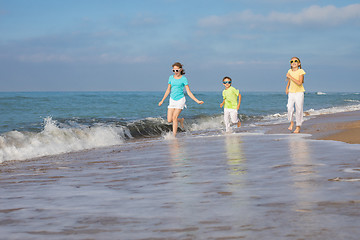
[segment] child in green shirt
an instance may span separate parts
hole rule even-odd
[[[241,123],[238,117],[238,111],[240,107],[241,101],[241,95],[238,90],[231,86],[232,81],[230,77],[224,77],[223,79],[223,83],[225,87],[225,88],[222,93],[223,97],[223,101],[220,105],[221,109],[224,105],[224,120],[226,131],[226,132],[230,132],[231,130],[230,125],[231,127],[231,123],[236,124],[237,124],[237,128],[241,126]]]

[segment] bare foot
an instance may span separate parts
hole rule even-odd
[[[241,127],[241,122],[239,121],[238,120],[237,127]]]
[[[292,131],[293,130],[294,122],[291,122],[289,128],[288,126],[288,130]]]
[[[178,119],[179,123],[180,121],[181,127],[182,128],[184,129],[184,118]]]
[[[294,132],[295,133],[300,133],[300,126],[297,126]]]

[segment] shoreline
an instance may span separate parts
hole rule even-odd
[[[311,134],[311,139],[322,140],[328,140],[339,141],[351,144],[360,144],[360,111],[354,111],[350,112],[346,112],[330,114],[325,114],[317,116],[305,121],[304,122],[301,129],[301,133],[306,134]],[[288,123],[273,125],[270,130],[267,131],[268,134],[281,133],[291,133],[288,129]]]
[[[257,239],[358,239],[360,232],[358,225],[360,202],[358,197],[359,167],[359,145],[351,146],[324,141],[310,141],[307,135],[296,137],[290,136],[285,123],[274,127],[274,134],[287,133],[278,135],[263,134],[263,129],[273,129],[273,125],[261,125],[261,134],[221,134],[193,136],[167,139],[161,138],[155,141],[148,138],[114,146],[42,157],[23,161],[13,161],[2,163],[0,183],[0,215],[4,220],[0,225],[0,234],[16,239],[117,239]],[[303,126],[303,134],[315,133],[313,137],[329,135],[335,128],[330,126],[359,122],[360,111],[307,118]]]

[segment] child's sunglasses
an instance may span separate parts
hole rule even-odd
[[[175,69],[171,70],[175,73],[175,72],[179,72],[181,70],[179,69]]]
[[[231,81],[223,81],[223,84],[231,84]]]
[[[297,60],[291,60],[290,63],[296,62],[300,62]]]

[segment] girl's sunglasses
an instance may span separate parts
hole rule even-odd
[[[297,60],[291,60],[290,63],[296,62],[300,62]]]
[[[177,72],[175,73],[180,72],[180,69],[174,69],[172,70],[174,73]]]
[[[231,84],[231,81],[223,81],[223,84]]]

